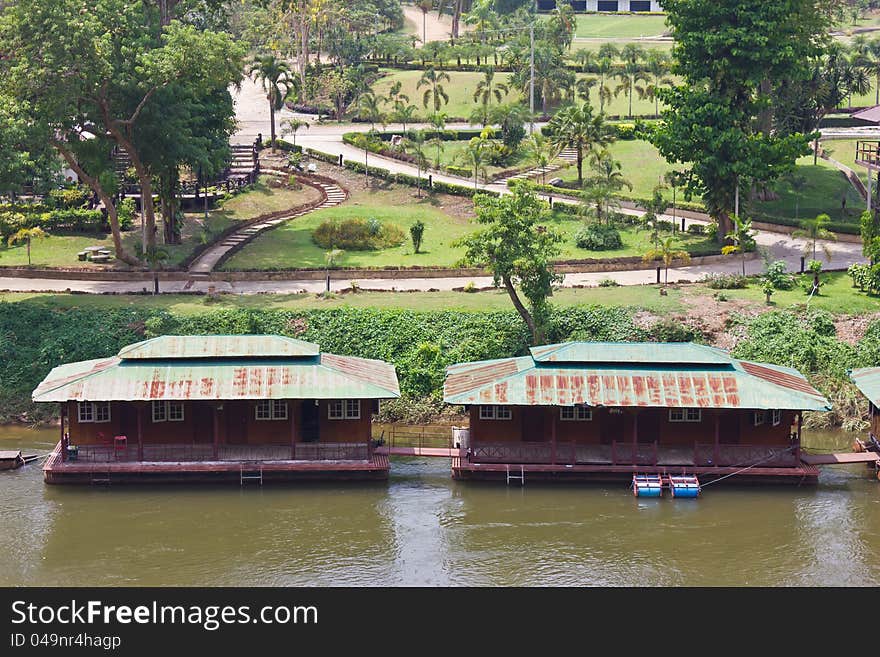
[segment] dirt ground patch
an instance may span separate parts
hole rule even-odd
[[[713,346],[727,350],[733,349],[741,336],[738,331],[730,326],[730,320],[733,315],[748,317],[756,317],[767,310],[753,301],[737,299],[723,301],[712,295],[700,294],[698,295],[682,295],[681,300],[687,307],[686,312],[674,314],[671,317],[702,333]]]
[[[835,319],[834,323],[838,338],[850,344],[855,344],[863,338],[868,327],[872,322],[880,318],[880,313],[871,313],[871,314],[847,316],[840,316]]]

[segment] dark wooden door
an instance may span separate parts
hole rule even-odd
[[[627,440],[631,440],[631,436],[627,437],[625,434],[626,423],[624,413],[613,413],[608,409],[603,409],[601,419],[600,434],[601,444],[611,444],[614,440],[619,442]]]
[[[539,442],[550,441],[551,437],[545,426],[546,408],[539,406],[521,408],[522,418],[522,442]]]
[[[653,443],[659,439],[660,431],[660,425],[663,409],[647,409],[638,411],[638,418],[637,439],[639,443]]]
[[[320,436],[320,407],[311,400],[304,400],[300,406],[301,435],[297,438],[299,442],[319,442]]]

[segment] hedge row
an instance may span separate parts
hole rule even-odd
[[[0,211],[0,236],[4,241],[21,229],[38,227],[49,233],[60,231],[79,232],[90,232],[95,233],[110,230],[101,211],[97,210],[73,209],[58,209],[41,212],[27,212]]]

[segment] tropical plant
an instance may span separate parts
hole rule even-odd
[[[806,256],[812,253],[812,260],[818,262],[816,259],[817,247],[819,244],[819,240],[830,241],[837,241],[837,235],[827,228],[831,223],[831,219],[828,215],[823,213],[812,219],[804,219],[799,223],[800,228],[792,232],[792,237],[803,238],[809,241],[804,245],[804,255]],[[821,247],[827,259],[830,261],[833,253],[827,244],[822,243]]]
[[[418,220],[410,227],[410,234],[415,253],[418,254],[422,243],[425,227],[424,221]]]
[[[417,84],[417,90],[426,87],[422,97],[423,107],[428,108],[429,104],[433,107],[434,113],[438,113],[443,105],[448,104],[449,97],[443,86],[444,82],[450,82],[451,78],[445,71],[437,71],[434,67],[430,67],[424,71]]]
[[[690,256],[687,251],[681,250],[676,248],[673,237],[669,236],[664,239],[659,240],[658,245],[646,252],[642,261],[649,262],[658,260],[662,261],[665,269],[664,282],[664,288],[668,283],[668,270],[674,260],[679,259],[683,264],[687,264],[690,260]]]
[[[646,71],[648,78],[648,84],[644,90],[645,96],[655,102],[655,114],[659,114],[659,98],[657,93],[661,88],[671,86],[674,80],[669,76],[670,66],[670,60],[669,56],[661,51],[653,50],[648,54]]]
[[[650,81],[642,66],[643,51],[640,47],[629,44],[622,49],[623,63],[614,74],[621,81],[614,91],[615,96],[622,92],[626,93],[629,101],[628,118],[632,118],[632,105],[633,93],[637,94],[640,99],[646,96],[646,87],[639,85],[640,81],[646,83]]]
[[[329,294],[331,289],[331,284],[330,269],[335,268],[345,253],[343,249],[329,249],[325,254],[325,259],[326,267],[325,271],[326,275],[326,289],[325,294]]]
[[[309,129],[310,125],[308,121],[294,118],[287,120],[285,124],[291,132],[293,139],[292,143],[295,147],[296,132],[301,128]]]
[[[478,177],[481,173],[485,178],[487,174],[487,165],[489,153],[492,145],[485,128],[480,136],[472,138],[468,143],[467,147],[460,153],[457,159],[468,166],[473,173],[474,179],[474,189],[476,190],[478,186]]]
[[[484,72],[484,77],[478,83],[473,95],[473,99],[474,103],[479,103],[481,119],[480,123],[485,127],[489,119],[489,105],[494,97],[495,103],[500,103],[503,97],[507,94],[509,90],[506,84],[494,81],[495,75],[495,69],[489,66]]]
[[[526,142],[525,147],[526,156],[532,165],[541,169],[542,184],[546,184],[546,171],[548,167],[559,155],[561,148],[558,143],[538,132],[536,132],[529,136]]]
[[[8,238],[7,243],[11,246],[18,243],[25,242],[27,249],[28,266],[32,265],[31,256],[31,244],[33,240],[42,240],[48,238],[49,234],[39,227],[32,227],[30,228],[24,228],[20,229]]]
[[[625,187],[631,190],[633,185],[622,175],[620,162],[614,160],[610,153],[602,151],[591,155],[591,169],[594,173],[584,182],[583,188],[582,199],[596,207],[596,219],[601,222],[604,217],[606,221],[610,219],[611,209],[619,205],[617,197],[618,192]]]
[[[422,43],[423,45],[427,43],[426,34],[426,17],[428,13],[432,10],[434,5],[433,0],[417,0],[416,5],[423,13],[423,30]]]
[[[570,105],[563,108],[554,115],[548,125],[553,142],[563,148],[574,147],[576,151],[578,176],[578,185],[583,186],[583,164],[585,157],[596,149],[603,149],[616,139],[613,128],[606,123],[602,114],[594,115],[592,106],[587,103],[579,105]]]
[[[375,131],[375,124],[380,123],[385,126],[386,116],[381,107],[383,100],[377,96],[372,91],[361,95],[358,101],[358,113],[360,118],[369,122],[371,126],[371,133]]]
[[[413,157],[417,165],[417,194],[420,199],[422,187],[421,182],[421,175],[422,169],[427,167],[426,142],[424,131],[413,131],[411,135],[404,140],[404,146],[405,152]]]
[[[727,233],[725,238],[734,242],[734,246],[727,246],[722,249],[722,253],[727,254],[737,252],[741,254],[742,262],[742,275],[746,276],[746,253],[754,243],[751,219],[742,218],[735,214],[731,214],[731,219],[733,222],[733,230]]]
[[[259,81],[267,95],[270,111],[271,146],[274,153],[276,136],[275,119],[275,113],[283,107],[284,99],[291,86],[287,64],[271,54],[267,54],[256,57],[249,67],[247,74]]]
[[[444,113],[440,112],[434,112],[430,117],[430,123],[434,134],[428,143],[436,147],[436,154],[434,166],[438,170],[441,165],[441,156],[444,146],[444,142],[442,138],[442,131],[444,130],[448,116]]]

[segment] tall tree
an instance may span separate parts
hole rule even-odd
[[[443,86],[443,82],[450,82],[450,76],[444,71],[438,71],[433,67],[429,67],[422,75],[417,84],[417,90],[426,87],[422,97],[423,107],[427,108],[431,105],[434,113],[439,112],[442,106],[449,102],[449,97]]]
[[[487,67],[483,74],[483,78],[478,83],[473,95],[473,101],[480,104],[481,123],[485,127],[488,121],[489,113],[489,107],[493,98],[496,103],[500,103],[502,99],[508,92],[508,86],[501,82],[495,82],[495,71],[493,67]]]
[[[808,153],[809,136],[799,133],[784,134],[762,130],[767,124],[757,120],[770,101],[764,81],[784,79],[795,85],[809,76],[809,58],[820,53],[829,23],[821,3],[814,0],[781,0],[771,3],[760,0],[664,0],[663,5],[675,39],[673,72],[684,78],[681,85],[657,93],[666,106],[661,127],[652,133],[651,140],[670,163],[692,162],[685,189],[688,196],[699,193],[718,228],[719,240],[723,241],[732,228],[731,217],[738,188],[749,190],[753,183],[767,184],[791,171],[797,158]]]
[[[476,221],[485,227],[461,239],[458,243],[466,248],[464,262],[474,266],[485,266],[491,271],[496,285],[503,284],[514,306],[528,327],[535,345],[544,343],[550,307],[548,300],[554,284],[561,282],[562,277],[554,271],[552,261],[560,252],[559,244],[564,238],[547,225],[550,221],[549,206],[521,184],[516,184],[511,193],[499,197],[477,194],[474,198]],[[526,307],[519,295],[518,287],[531,308]]]
[[[269,104],[270,114],[271,149],[275,153],[276,139],[276,130],[275,113],[282,109],[285,96],[290,86],[288,65],[273,55],[268,54],[259,56],[253,61],[248,70],[249,75],[260,81]]]
[[[592,106],[587,103],[579,105],[568,105],[555,114],[549,123],[549,129],[551,133],[551,139],[562,148],[574,147],[577,155],[578,185],[583,186],[583,162],[587,155],[595,149],[603,149],[615,140],[613,128],[606,123],[603,116],[594,114]]]

